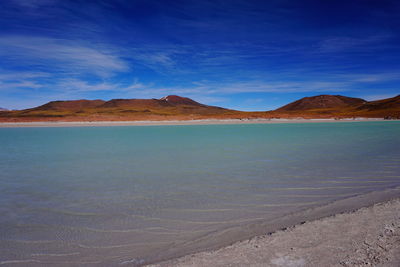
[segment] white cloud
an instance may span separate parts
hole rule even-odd
[[[22,89],[26,89],[39,88],[43,86],[37,83],[38,82],[30,81],[11,82],[4,82],[0,81],[0,90],[5,90]]]
[[[141,89],[145,89],[147,87],[143,84],[135,80],[131,83],[127,84],[123,84],[116,82],[105,81],[90,83],[84,80],[72,78],[70,79],[61,79],[58,83],[54,84],[53,89],[67,94],[71,94],[87,92],[112,91],[121,93],[134,92]]]
[[[37,8],[41,6],[52,4],[53,4],[57,2],[57,0],[10,0],[20,6],[28,8]]]
[[[274,82],[258,81],[254,81],[244,82],[235,82],[224,84],[205,84],[192,88],[200,93],[205,92],[217,94],[224,94],[247,93],[286,93],[309,92],[328,92],[337,91],[335,92],[345,91],[348,84],[341,82],[312,82],[308,81],[300,82]]]
[[[176,63],[172,60],[171,56],[167,53],[155,52],[157,53],[152,53],[142,56],[144,57],[135,56],[138,58],[142,58],[143,60],[148,62],[152,64],[156,64],[158,65],[160,64],[164,66],[172,66]]]
[[[375,44],[379,43],[391,38],[391,35],[374,35],[376,36],[360,37],[337,37],[329,38],[322,40],[319,44],[319,48],[316,52],[340,52],[351,49],[375,49],[380,46],[376,46]]]
[[[351,81],[365,83],[369,83],[382,82],[389,81],[400,80],[400,72],[381,72],[383,73],[379,73],[359,74],[346,75],[343,77],[350,79]]]
[[[55,89],[61,91],[65,93],[70,93],[85,92],[96,91],[115,90],[116,88],[114,84],[109,83],[105,82],[97,83],[88,83],[87,81],[76,79],[64,79],[59,82],[60,83],[55,84]]]
[[[129,69],[127,63],[120,59],[117,52],[110,49],[99,48],[93,45],[89,45],[74,41],[59,39],[24,36],[0,36],[0,57],[2,57],[12,64],[19,65],[37,65],[57,71],[77,73],[91,73],[103,76],[108,76],[112,73],[126,71]]]
[[[172,73],[175,74],[182,72],[182,66],[183,62],[177,59],[178,54],[179,55],[188,53],[184,49],[178,50],[174,48],[164,47],[145,46],[143,47],[134,47],[126,48],[122,50],[125,56],[129,58],[137,63],[146,67],[158,73],[168,75]]]
[[[6,72],[0,73],[0,81],[9,81],[25,79],[30,79],[42,77],[48,77],[49,75],[48,73],[42,72],[34,72],[24,71],[22,72]]]
[[[32,89],[39,88],[43,86],[37,79],[50,76],[46,73],[40,72],[5,72],[0,74],[0,91],[11,91],[21,89]]]

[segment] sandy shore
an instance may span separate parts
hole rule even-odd
[[[201,125],[224,124],[254,124],[261,123],[259,124],[278,123],[307,123],[330,122],[343,122],[366,121],[383,121],[383,119],[375,118],[357,118],[353,119],[343,119],[339,120],[331,119],[246,119],[228,119],[224,120],[220,119],[188,120],[155,121],[79,121],[75,122],[71,121],[66,122],[62,121],[34,122],[0,122],[0,128],[23,127],[69,127],[104,126],[149,126],[172,125]]]
[[[183,266],[292,266],[400,266],[400,198],[397,197],[388,201],[376,204],[353,211],[334,215],[317,220],[306,222],[289,228],[236,243],[226,247],[212,251],[194,254],[149,266],[156,267]]]

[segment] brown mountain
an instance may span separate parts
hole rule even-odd
[[[187,119],[222,118],[240,116],[243,112],[206,105],[197,102],[189,98],[174,95],[170,95],[159,99],[114,99],[109,101],[95,100],[53,101],[35,108],[17,111],[9,112],[0,115],[0,120],[64,120],[78,121],[81,120],[164,120]]]
[[[155,99],[113,99],[111,100],[106,102],[99,107],[102,108],[141,108],[160,107],[165,106],[167,105],[162,105],[162,101]]]
[[[173,105],[183,105],[202,106],[206,106],[204,105],[199,103],[189,98],[177,96],[178,95],[170,95],[159,99]]]
[[[114,99],[106,102],[99,106],[99,108],[157,108],[170,107],[185,106],[209,107],[212,107],[205,105],[201,104],[189,98],[174,95],[170,95],[159,99]]]
[[[368,102],[359,98],[355,98],[338,95],[319,95],[317,96],[309,97],[305,97],[301,99],[294,102],[288,104],[282,107],[277,109],[276,111],[305,111],[319,109],[330,109],[341,108],[360,105]]]
[[[374,117],[385,117],[400,118],[400,95],[397,96],[392,98],[374,101],[371,101],[357,107],[355,112],[361,114],[367,114]]]
[[[365,110],[372,111],[381,110],[396,109],[400,108],[400,95],[397,96],[392,98],[390,98],[381,100],[373,101],[368,102],[357,108],[360,110]]]
[[[101,100],[74,100],[70,101],[52,101],[50,102],[35,108],[30,109],[33,110],[61,110],[59,111],[66,110],[78,110],[86,108],[92,108],[97,107],[105,103],[105,101]]]
[[[400,95],[395,97],[376,101],[367,101],[359,98],[355,98],[337,95],[318,95],[320,96],[306,97],[279,108],[272,112],[274,114],[283,117],[302,117],[307,118],[352,117],[387,117],[400,118]]]
[[[189,98],[171,95],[158,99],[114,99],[109,101],[93,100],[53,101],[38,107],[16,111],[0,111],[0,121],[111,121],[158,120],[181,120],[204,119],[233,119],[256,118],[346,118],[353,117],[400,118],[400,95],[392,98],[369,102],[362,99],[336,95],[322,95],[310,97],[306,97],[286,105],[273,111],[259,112],[244,112],[201,104]]]
[[[8,111],[8,109],[2,108],[0,106],[0,111]]]

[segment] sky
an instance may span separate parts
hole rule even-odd
[[[303,97],[324,94],[337,94],[373,100],[400,95],[400,0],[272,0],[267,1],[251,0],[65,0],[1,0],[0,5],[0,107],[11,109],[31,108],[53,100],[133,98],[159,98],[172,94],[188,97],[202,103],[241,110],[271,110]]]

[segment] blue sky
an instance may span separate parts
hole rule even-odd
[[[103,0],[95,1],[67,0],[0,0],[0,107],[18,109],[36,106],[52,100],[132,98],[158,98],[172,93],[189,97],[203,103],[243,110],[270,110],[304,96],[323,94],[339,94],[372,100],[394,96],[400,94],[400,2],[395,0],[274,0],[266,1],[244,0]]]

